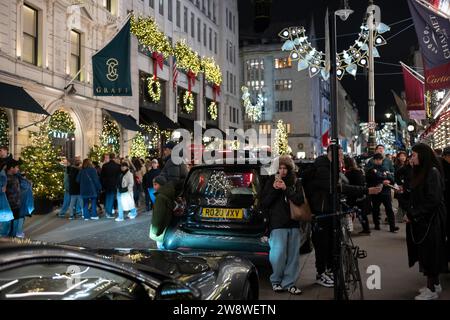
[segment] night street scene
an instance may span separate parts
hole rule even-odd
[[[291,315],[292,301],[377,300],[450,300],[450,0],[19,0],[0,0],[0,300],[137,300],[141,301],[172,300],[162,308],[168,319],[191,319],[262,315],[280,319]],[[216,304],[201,304],[206,300],[227,300]]]

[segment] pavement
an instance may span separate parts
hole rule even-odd
[[[370,236],[358,236],[359,226],[355,225],[353,240],[361,249],[366,250],[368,254],[367,258],[359,260],[360,271],[363,279],[365,300],[409,300],[414,298],[417,290],[426,285],[426,279],[418,270],[417,265],[412,268],[408,268],[406,244],[405,223],[399,223],[400,231],[396,233],[389,233],[387,225],[382,226],[382,230],[378,231],[373,230]],[[24,230],[26,237],[35,240],[95,248],[156,248],[156,243],[147,237],[151,220],[151,213],[145,212],[141,209],[136,219],[122,222],[116,222],[112,219],[102,218],[96,221],[73,220],[63,219],[56,217],[56,212],[45,215],[36,215],[26,219]],[[328,300],[333,299],[333,289],[321,287],[315,283],[315,263],[314,250],[310,253],[301,255],[300,260],[301,269],[297,285],[302,289],[303,294],[296,296],[285,293],[273,293],[269,280],[271,269],[268,259],[258,260],[255,264],[258,269],[260,281],[260,299],[275,300]],[[367,290],[366,282],[371,273],[367,271],[369,266],[379,266],[381,289]],[[450,274],[441,275],[441,280],[444,291],[439,298],[443,300],[450,300]]]

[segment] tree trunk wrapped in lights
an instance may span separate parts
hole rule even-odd
[[[9,146],[9,122],[7,114],[5,109],[1,108],[0,109],[0,146]]]

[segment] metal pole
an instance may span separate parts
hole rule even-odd
[[[331,186],[332,212],[336,213],[338,209],[338,190],[337,188],[339,171],[338,144],[338,119],[337,115],[338,111],[337,98],[336,51],[337,47],[336,42],[336,16],[334,6],[332,6],[328,16],[330,40],[330,104],[331,126],[331,145],[332,151],[331,174]],[[339,229],[340,221],[338,216],[333,216],[333,224],[334,262],[334,279],[339,279],[338,274],[340,267],[340,248]],[[334,290],[334,298],[337,300],[342,300],[341,288],[335,283]]]
[[[369,154],[373,154],[375,150],[376,141],[375,136],[375,129],[376,125],[375,120],[375,93],[374,70],[374,58],[373,54],[374,42],[374,17],[373,10],[371,10],[369,16],[368,22],[369,28],[369,66],[368,81],[369,85],[368,90],[368,111],[369,133],[368,150]],[[372,0],[369,2],[369,6],[374,4]]]
[[[396,144],[398,140],[398,129],[397,125],[398,126],[397,114],[394,110],[395,124],[395,140]]]

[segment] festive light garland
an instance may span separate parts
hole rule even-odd
[[[288,136],[286,130],[286,128],[282,120],[278,120],[277,124],[277,128],[275,134],[274,148],[273,149],[275,154],[278,155],[285,155],[290,154],[291,150],[291,149],[288,144]]]
[[[52,200],[62,198],[64,191],[64,186],[63,182],[64,174],[64,170],[60,163],[60,149],[54,147],[49,136],[50,132],[48,124],[42,124],[39,128],[39,132],[31,132],[31,144],[23,148],[21,152],[21,157],[24,162],[20,170],[25,173],[27,178],[33,183],[33,193],[36,198]]]
[[[10,131],[9,125],[9,121],[7,113],[5,109],[4,108],[0,108],[0,146],[9,146],[9,129]]]
[[[132,16],[131,21],[131,33],[136,36],[140,44],[149,47],[150,51],[155,51],[161,53],[166,58],[173,54],[173,49],[167,37],[164,33],[159,30],[158,26],[154,20],[150,17],[138,17]]]
[[[217,103],[213,101],[209,104],[208,108],[208,112],[212,120],[217,120],[218,114],[218,110]]]
[[[262,108],[264,104],[264,100],[261,94],[258,94],[258,100],[256,105],[252,105],[251,101],[250,100],[250,95],[249,90],[246,86],[242,86],[241,91],[243,92],[242,96],[243,104],[245,108],[245,112],[250,121],[257,121],[261,120],[262,112]]]
[[[103,119],[103,124],[102,131],[100,137],[100,146],[107,148],[108,152],[113,152],[119,155],[120,151],[120,131],[116,123],[105,116]]]
[[[389,152],[393,152],[395,149],[395,144],[396,142],[395,137],[392,131],[393,131],[395,127],[395,123],[385,123],[383,127],[383,128],[380,129],[375,131],[376,143],[385,146],[386,151]],[[369,124],[367,123],[361,123],[360,126],[362,132],[365,136],[367,140],[369,136]]]
[[[201,60],[201,65],[202,69],[204,72],[206,80],[211,83],[216,85],[220,85],[222,82],[222,75],[221,71],[220,66],[217,65],[214,59],[214,58],[207,57],[203,57]]]
[[[72,118],[69,113],[63,110],[56,110],[52,115],[49,120],[49,133],[56,137],[67,137],[68,134],[73,134],[76,128],[75,124]]]
[[[149,77],[147,78],[148,84],[147,83],[148,92],[150,97],[154,103],[159,103],[159,102],[161,98],[161,85],[158,79],[153,77]]]
[[[192,93],[186,90],[183,96],[183,108],[185,112],[189,114],[193,112],[194,108],[194,97]]]
[[[174,48],[174,55],[177,60],[177,66],[182,69],[188,72],[189,71],[193,72],[196,77],[201,71],[201,62],[199,58],[198,53],[193,51],[186,43],[185,39],[177,41]]]
[[[290,52],[289,58],[294,61],[298,61],[298,71],[309,69],[309,76],[313,77],[319,73],[325,81],[329,79],[329,66],[324,53],[313,48],[306,35],[306,31],[304,27],[290,27],[282,30],[278,36],[285,40],[281,50]],[[369,28],[367,24],[367,16],[364,22],[360,28],[361,30],[358,38],[353,45],[337,54],[337,69],[336,73],[339,80],[344,76],[345,72],[356,76],[358,65],[362,67],[368,67],[368,54]],[[373,53],[374,57],[380,57],[379,53],[376,47],[384,45],[388,42],[380,35],[390,30],[390,27],[385,24],[380,22],[377,26],[374,33],[374,48]]]

